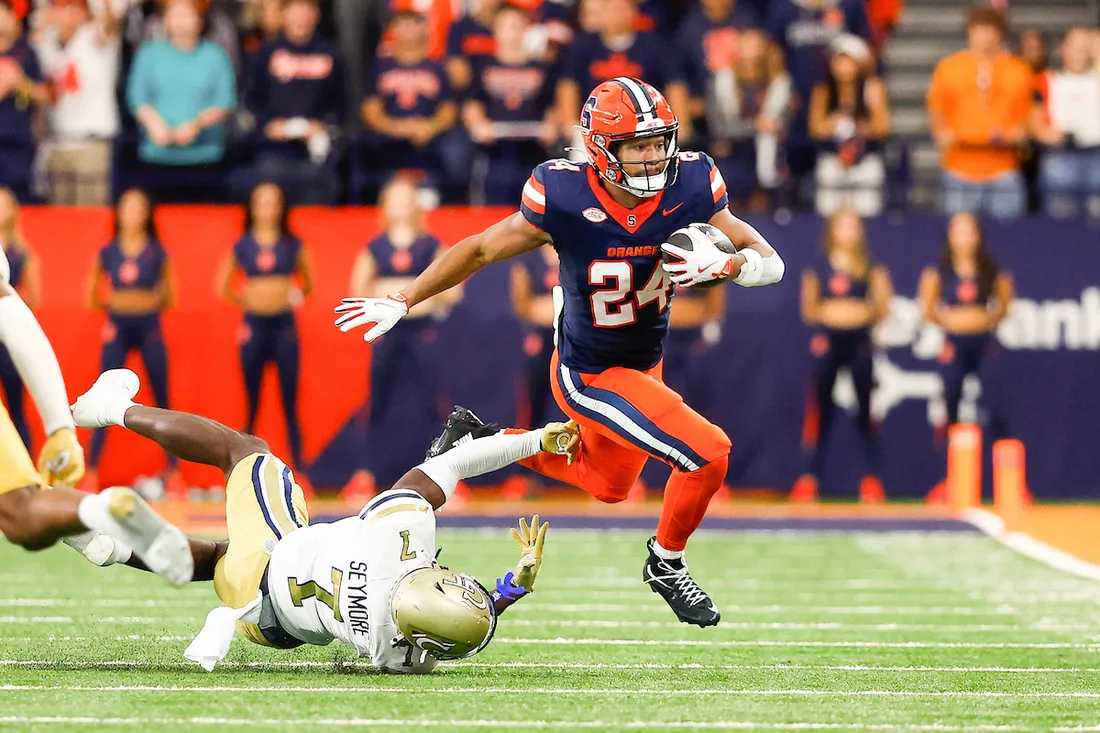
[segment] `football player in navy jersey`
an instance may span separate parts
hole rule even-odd
[[[807,470],[797,481],[790,495],[792,501],[816,501],[825,452],[831,435],[835,405],[833,394],[839,368],[847,368],[851,375],[858,405],[857,425],[863,441],[865,460],[865,473],[859,488],[860,502],[876,504],[885,500],[885,492],[879,477],[880,449],[871,414],[871,400],[873,381],[873,352],[872,327],[887,317],[893,290],[888,271],[869,257],[862,220],[852,208],[841,208],[827,220],[824,243],[824,256],[802,275],[801,307],[803,320],[817,330],[810,343],[815,362],[803,438],[809,451]]]
[[[371,357],[369,422],[372,429],[379,429],[387,419],[401,421],[401,425],[391,424],[390,430],[400,430],[408,439],[406,443],[419,446],[423,441],[410,434],[414,424],[409,415],[425,418],[424,425],[434,425],[440,417],[441,396],[433,354],[439,322],[460,297],[459,288],[424,302],[409,317],[408,327],[374,346]],[[425,229],[423,211],[418,204],[418,186],[409,178],[397,177],[384,187],[379,202],[387,229],[365,246],[355,262],[350,281],[351,293],[361,297],[384,295],[405,288],[442,253],[442,243]],[[345,498],[366,498],[373,494],[375,475],[361,472],[372,467],[364,465],[345,489]],[[414,384],[419,405],[400,404],[400,415],[391,415],[389,408],[394,394],[400,391],[401,383]],[[396,476],[380,478],[388,485]],[[365,459],[371,452],[365,449],[360,455]]]
[[[9,267],[8,284],[18,292],[29,309],[33,311],[39,306],[41,292],[41,280],[38,258],[28,247],[19,225],[19,204],[12,189],[0,187],[0,250],[6,257]],[[13,424],[25,445],[30,448],[30,436],[24,409],[24,384],[6,347],[0,343],[0,383],[4,391],[4,400]]]
[[[244,433],[252,433],[259,405],[262,378],[265,366],[272,361],[277,369],[292,461],[295,469],[302,469],[302,444],[297,408],[299,373],[299,339],[294,310],[312,290],[312,271],[304,245],[288,228],[288,209],[282,189],[274,183],[263,183],[256,187],[249,198],[245,233],[237,242],[219,274],[219,290],[224,298],[238,304],[245,313],[239,337],[241,362],[248,402],[248,414]],[[244,275],[243,287],[234,289],[234,277],[238,272]]]
[[[563,411],[581,425],[582,451],[576,461],[536,458],[523,464],[547,476],[580,487],[604,502],[623,501],[650,456],[676,468],[665,487],[663,511],[642,573],[645,581],[664,598],[682,622],[706,626],[719,622],[719,609],[689,575],[683,550],[726,475],[730,442],[725,433],[688,406],[660,380],[663,350],[668,328],[668,310],[674,284],[690,287],[726,278],[748,287],[777,283],[785,273],[782,259],[758,232],[728,211],[725,182],[706,154],[678,151],[678,120],[664,97],[651,84],[621,76],[597,85],[583,106],[580,124],[588,161],[578,164],[559,159],[538,165],[525,186],[520,211],[456,244],[405,289],[386,298],[348,299],[335,310],[341,314],[335,324],[345,332],[364,325],[368,343],[385,334],[407,315],[411,306],[461,283],[482,267],[549,245],[559,255],[562,308],[556,320],[557,349],[552,364],[552,390]],[[705,221],[721,230],[739,250],[734,255],[721,250],[698,228],[683,229],[693,244],[690,250],[667,243],[674,231]],[[662,264],[662,250],[671,259]]]
[[[87,292],[88,308],[108,313],[102,334],[101,367],[103,371],[124,367],[129,353],[138,351],[145,366],[157,406],[170,410],[168,391],[168,364],[162,329],[162,313],[174,305],[174,288],[169,266],[169,259],[157,233],[154,208],[144,192],[138,189],[129,189],[119,199],[115,214],[114,237],[99,252],[94,262]],[[98,491],[98,467],[105,445],[106,431],[97,429],[92,435],[87,471],[80,489],[91,492]],[[179,476],[175,457],[167,452],[166,492],[174,498],[180,498],[185,489]]]
[[[1008,425],[1004,414],[1005,396],[999,393],[1000,386],[988,369],[990,358],[996,350],[995,330],[1007,314],[1015,294],[1014,281],[1010,273],[999,268],[986,246],[981,226],[974,214],[965,212],[954,215],[948,225],[947,237],[938,267],[928,267],[921,275],[918,296],[925,320],[942,328],[946,335],[939,358],[946,408],[946,428],[959,422],[959,410],[965,378],[972,374],[981,378],[982,400],[989,413],[989,428],[994,438],[1008,437]],[[941,481],[928,496],[930,502],[946,502],[946,489]]]

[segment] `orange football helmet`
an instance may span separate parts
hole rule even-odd
[[[650,197],[673,185],[678,175],[678,151],[677,142],[678,120],[664,96],[655,88],[646,82],[628,77],[618,77],[601,83],[593,90],[581,110],[580,127],[588,160],[601,178],[639,197]],[[627,174],[616,154],[617,145],[623,141],[662,135],[665,139],[665,157],[649,163],[664,163],[659,173],[632,177]]]

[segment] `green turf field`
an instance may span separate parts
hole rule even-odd
[[[227,664],[208,674],[182,659],[182,651],[215,601],[209,583],[175,592],[156,578],[118,567],[100,571],[63,546],[34,556],[0,544],[1,731],[285,729],[358,727],[367,730],[670,730],[745,729],[792,730],[1100,730],[1099,584],[1067,577],[972,534],[706,534],[694,539],[689,556],[693,574],[712,594],[724,613],[722,626],[705,630],[676,624],[666,605],[639,582],[645,536],[637,533],[551,532],[538,591],[503,617],[493,646],[470,662],[448,664],[429,677],[411,678],[372,674],[339,646],[275,652],[236,639]],[[514,547],[504,532],[443,532],[441,562],[492,579],[512,564]]]

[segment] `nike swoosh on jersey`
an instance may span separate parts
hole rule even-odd
[[[670,209],[662,209],[662,216],[669,216],[678,209],[683,206],[683,201]]]

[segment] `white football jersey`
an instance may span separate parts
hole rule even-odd
[[[0,282],[7,284],[10,282],[10,266],[3,248],[0,246]]]
[[[394,645],[400,634],[393,619],[390,603],[392,589],[398,580],[412,570],[432,566],[436,553],[434,513],[429,503],[413,490],[393,489],[378,495],[367,504],[359,515],[329,524],[316,524],[295,531],[280,540],[271,553],[267,586],[280,624],[294,636],[310,644],[325,645],[336,639],[351,645],[359,655],[385,671],[401,673],[429,673],[438,663],[406,644]]]

